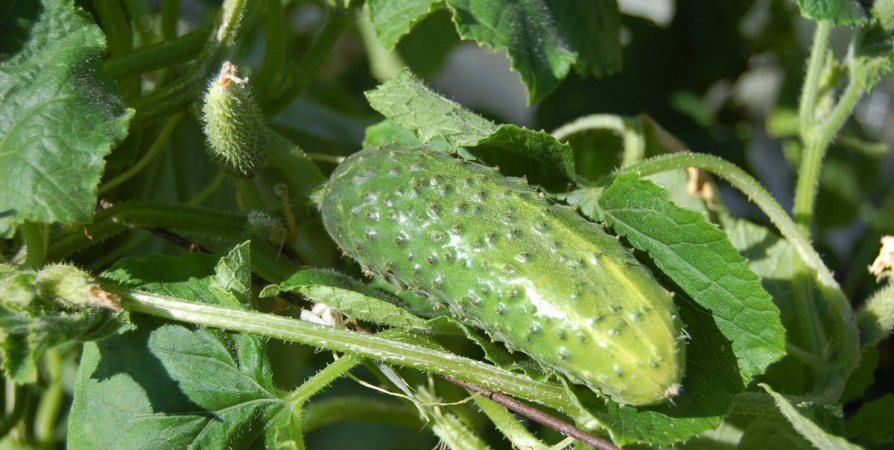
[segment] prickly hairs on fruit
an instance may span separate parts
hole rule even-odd
[[[248,179],[254,177],[266,159],[263,116],[247,84],[248,80],[236,76],[237,67],[229,62],[225,62],[217,78],[210,83],[204,98],[203,114],[204,129],[208,142],[208,153],[226,172],[235,177]]]
[[[455,314],[485,330],[488,334],[575,381],[607,395],[620,404],[645,405],[663,401],[678,394],[685,364],[684,330],[671,296],[618,240],[568,207],[554,203],[527,185],[524,179],[503,176],[494,169],[421,147],[382,146],[363,150],[348,158],[335,170],[324,190],[320,207],[326,229],[342,249],[368,271],[378,273],[400,287],[415,290],[437,303],[447,305]]]

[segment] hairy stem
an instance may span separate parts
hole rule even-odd
[[[819,90],[819,81],[825,61],[829,36],[832,26],[831,21],[826,20],[817,22],[805,80],[802,90],[799,112],[799,122],[800,132],[803,137],[809,134],[814,122],[814,116]]]
[[[314,395],[362,362],[362,358],[352,354],[346,354],[331,363],[312,377],[302,384],[285,398],[283,400],[295,407],[299,407]]]
[[[614,130],[622,136],[624,148],[624,153],[621,166],[625,167],[640,161],[645,157],[645,144],[641,120],[637,118],[624,118],[619,116],[607,114],[594,114],[577,119],[557,129],[551,133],[558,141],[566,141],[570,135],[589,130],[600,129]]]
[[[173,131],[183,114],[182,112],[171,116],[165,126],[144,156],[127,170],[100,186],[96,192],[100,195],[119,185],[132,177],[138,173],[148,165],[161,148]]]
[[[164,227],[186,232],[236,241],[241,239],[244,230],[245,218],[240,215],[227,214],[204,209],[155,202],[135,201],[116,205],[96,213],[93,223],[81,227],[65,228],[51,234],[47,254],[47,261],[57,261],[94,244],[99,243],[132,227]]]
[[[133,33],[131,27],[131,23],[126,14],[120,0],[94,0],[93,4],[108,42],[109,52],[112,57],[125,55],[133,51]],[[120,91],[123,98],[127,101],[137,98],[140,94],[140,79],[135,76],[127,76],[120,79]]]
[[[811,79],[814,65],[819,65],[821,70],[825,53],[825,43],[822,43],[822,54],[817,54],[820,40],[828,40],[828,29],[832,26],[826,21],[821,21],[818,25],[802,97],[800,133],[804,146],[795,194],[793,213],[796,221],[805,235],[809,236],[811,223],[814,212],[822,162],[832,141],[846,122],[864,92],[863,85],[863,68],[857,63],[852,51],[848,56],[849,79],[847,86],[829,115],[819,123],[814,123],[813,111],[818,93],[817,81]],[[806,100],[811,100],[814,104],[805,106]],[[810,110],[804,111],[809,106]]]
[[[120,78],[161,69],[192,60],[200,54],[212,30],[211,25],[194,31],[172,40],[164,41],[137,49],[124,55],[111,57],[103,62],[103,71],[112,78]]]
[[[265,44],[262,62],[257,74],[252,81],[260,98],[264,99],[276,72],[282,69],[285,55],[285,30],[282,0],[267,0],[265,19]]]
[[[509,410],[495,402],[487,399],[481,396],[477,396],[473,399],[480,409],[505,437],[512,443],[514,447],[535,450],[548,450],[549,447],[530,433],[512,414]]]
[[[46,225],[38,222],[25,221],[20,227],[23,239],[27,252],[26,256],[25,267],[34,270],[36,270],[42,266],[46,259],[48,234]]]
[[[122,297],[122,307],[128,310],[191,323],[258,335],[325,348],[329,350],[356,354],[363,357],[445,375],[519,397],[529,399],[570,414],[577,413],[578,409],[562,386],[554,383],[538,382],[488,364],[445,352],[397,341],[314,324],[293,319],[266,314],[192,302],[160,295],[136,291],[114,285],[106,284],[103,288]]]
[[[0,423],[0,436],[7,436],[13,428],[17,426],[29,408],[31,397],[31,390],[29,385],[19,384],[13,382],[9,379],[5,377],[6,385],[6,391],[7,413]],[[9,409],[10,404],[13,406]]]
[[[162,18],[162,35],[165,41],[170,41],[177,38],[177,28],[179,17],[179,12],[180,0],[162,0],[161,14]]]
[[[348,26],[353,23],[363,6],[363,1],[351,1],[349,5],[344,8],[337,6],[330,8],[330,17],[294,72],[292,84],[286,91],[267,100],[263,106],[265,116],[269,118],[274,116],[283,110],[304,92],[325,60],[334,44]]]
[[[308,433],[317,429],[343,422],[354,421],[372,422],[418,429],[423,429],[427,425],[421,418],[418,411],[407,403],[387,400],[365,396],[340,396],[331,398],[322,399],[306,406],[302,412],[302,427],[304,432]]]
[[[43,448],[55,448],[55,441],[54,432],[64,396],[62,366],[62,357],[58,349],[52,348],[47,350],[43,358],[45,368],[49,383],[42,395],[38,404],[34,425],[34,437]]]

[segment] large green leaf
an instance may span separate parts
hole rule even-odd
[[[105,49],[105,37],[84,11],[74,9],[72,0],[48,0],[43,2],[31,1],[13,1],[12,9],[0,25],[0,127],[0,237],[9,237],[16,226],[26,220],[46,222],[89,222],[96,204],[96,186],[103,172],[103,157],[125,137],[132,110],[126,110],[113,82],[101,70],[101,57]]]
[[[442,97],[429,89],[406,69],[396,77],[383,84],[376,89],[366,92],[366,96],[371,106],[385,116],[405,128],[413,131],[423,144],[438,136],[442,137],[450,144],[456,146],[472,145],[494,133],[498,127],[492,122],[465,109],[461,105]]]
[[[78,376],[69,424],[69,449],[112,449],[184,448],[233,449],[262,448],[264,444],[272,445],[290,419],[290,406],[274,394],[270,368],[265,353],[265,341],[259,337],[184,324],[133,313],[132,324],[102,341],[85,345]],[[245,294],[248,255],[244,244],[222,259],[213,255],[189,254],[176,258],[156,255],[122,260],[102,276],[108,281],[132,288],[218,305],[235,303],[248,310],[248,305],[236,300]]]
[[[558,86],[573,64],[580,75],[603,76],[619,71],[621,64],[620,39],[620,16],[615,0],[580,1],[542,0],[447,0],[460,36],[487,45],[496,50],[505,49],[512,61],[512,68],[519,73],[529,92],[528,101],[533,104]]]
[[[798,0],[798,4],[804,17],[814,20],[831,20],[837,25],[856,25],[864,23],[866,19],[866,13],[860,1],[856,0]]]
[[[387,50],[392,50],[400,38],[409,32],[412,27],[433,9],[434,0],[368,0],[369,19],[372,24],[378,39]]]
[[[667,191],[651,182],[641,179],[633,172],[618,177],[600,199],[603,219],[618,233],[626,237],[634,247],[647,252],[656,265],[699,305],[711,313],[720,331],[730,340],[740,368],[743,384],[747,385],[752,377],[765,371],[768,365],[780,359],[785,353],[785,332],[779,319],[779,311],[761,285],[760,280],[748,267],[747,261],[738,254],[726,234],[697,212],[676,206],[667,199]]]

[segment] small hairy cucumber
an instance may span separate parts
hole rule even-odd
[[[228,61],[223,64],[219,76],[209,85],[204,98],[203,113],[204,129],[208,143],[207,152],[220,166],[224,171],[237,178],[250,179],[254,177],[263,165],[266,159],[263,115],[247,84],[248,80],[236,76],[237,67]]]
[[[501,175],[498,170],[420,147],[383,146],[368,148],[351,156],[335,170],[324,191],[320,207],[326,229],[342,249],[369,271],[380,274],[399,286],[420,292],[436,303],[447,305],[456,315],[478,325],[496,339],[530,355],[533,359],[609,396],[621,404],[644,405],[660,402],[677,394],[686,364],[682,324],[670,295],[618,240],[568,207],[555,203],[527,185],[526,180]]]

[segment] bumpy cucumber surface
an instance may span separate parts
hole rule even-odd
[[[415,290],[448,307],[464,319],[477,324],[496,339],[583,384],[623,404],[642,405],[657,403],[677,394],[684,371],[685,353],[682,325],[670,295],[618,240],[565,206],[554,203],[527,185],[526,180],[504,176],[494,169],[422,147],[383,146],[363,150],[350,157],[336,169],[324,190],[321,209],[326,229],[342,249],[369,271],[381,274],[397,285]]]

